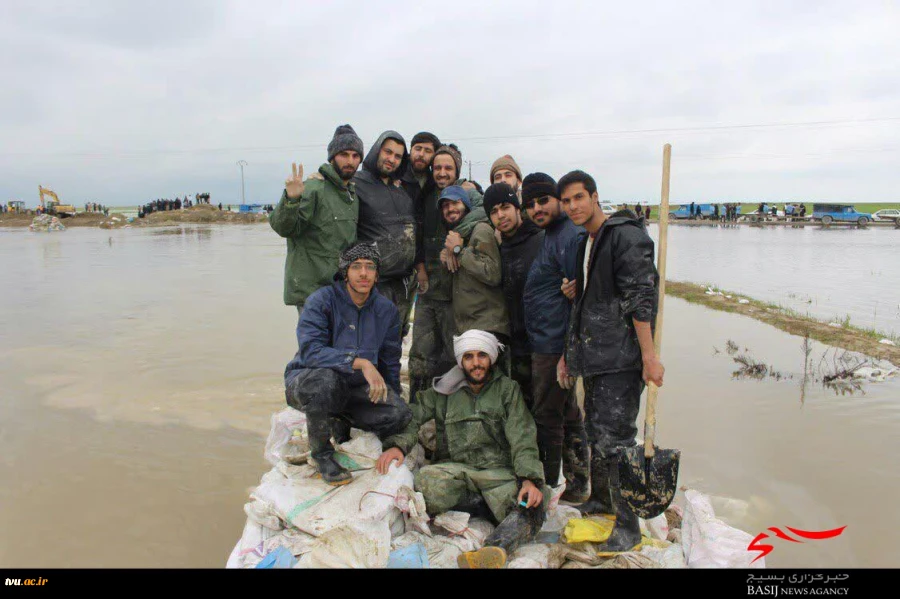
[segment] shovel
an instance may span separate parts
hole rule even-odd
[[[648,386],[644,435],[644,444],[625,449],[620,456],[618,467],[621,500],[632,512],[645,519],[653,518],[664,512],[671,502],[676,490],[680,456],[680,449],[659,449],[654,444],[656,421],[655,407],[659,389],[651,382]],[[671,145],[667,143],[664,147],[662,189],[659,222],[659,248],[657,266],[660,279],[658,309],[654,338],[655,352],[660,356],[663,322],[663,307],[665,294],[667,237],[667,230],[669,206],[669,183],[671,152]]]

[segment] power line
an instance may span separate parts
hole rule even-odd
[[[480,143],[492,141],[539,139],[574,139],[590,137],[610,137],[646,134],[705,132],[738,130],[789,128],[809,127],[813,128],[848,125],[864,125],[878,123],[900,122],[900,117],[885,117],[881,118],[831,120],[706,126],[692,127],[591,131],[493,136],[463,137],[447,136],[447,139]],[[167,149],[127,151],[112,150],[108,151],[87,151],[48,153],[32,152],[0,152],[1,156],[85,157],[86,158],[121,157],[142,157],[156,155],[209,154],[220,153],[284,151],[307,149],[325,149],[328,144],[291,144],[274,146],[202,148],[188,149]]]

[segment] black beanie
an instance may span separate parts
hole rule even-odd
[[[333,138],[328,145],[327,150],[327,157],[328,161],[332,160],[336,154],[346,150],[352,150],[357,151],[362,158],[364,154],[363,142],[349,123],[337,127],[334,134]]]
[[[500,182],[489,186],[485,191],[482,201],[482,205],[485,212],[489,217],[494,206],[506,203],[513,204],[516,208],[520,208],[520,203],[517,195],[513,189],[509,184]]]
[[[415,145],[419,143],[432,143],[435,151],[441,147],[441,143],[437,136],[429,132],[422,131],[416,134],[412,139],[410,146],[410,148]]]
[[[557,182],[550,176],[542,172],[538,172],[527,175],[522,183],[522,200],[527,203],[530,200],[548,195],[558,199]]]

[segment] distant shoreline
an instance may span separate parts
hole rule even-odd
[[[80,212],[73,216],[59,219],[64,227],[95,227],[105,229],[135,228],[184,224],[252,224],[268,222],[268,214],[230,212],[226,210],[219,210],[216,206],[203,204],[184,209],[156,212],[150,214],[143,218],[138,218],[112,211],[106,217],[103,213],[89,212]],[[26,228],[32,224],[35,215],[7,213],[0,216],[0,228],[7,227]]]

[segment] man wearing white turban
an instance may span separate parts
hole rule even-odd
[[[462,568],[503,567],[508,555],[519,546],[534,539],[544,522],[548,492],[545,487],[543,467],[539,459],[534,421],[526,406],[519,385],[494,366],[502,346],[493,334],[479,330],[470,330],[453,338],[454,352],[458,364],[442,377],[436,379],[432,388],[419,392],[417,401],[411,405],[413,417],[404,432],[385,439],[383,445],[386,449],[375,467],[384,475],[394,460],[402,463],[406,454],[416,445],[420,426],[434,418],[437,445],[432,464],[421,468],[415,478],[415,489],[423,494],[429,514],[433,516],[450,510],[463,511],[488,518],[499,524],[480,551],[463,553],[457,561]]]

